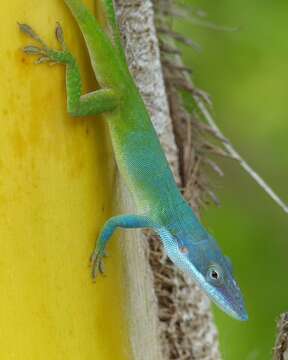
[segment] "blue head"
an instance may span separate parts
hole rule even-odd
[[[170,259],[180,268],[184,271],[190,274],[204,291],[220,308],[231,316],[239,320],[247,320],[248,318],[241,292],[234,278],[232,266],[230,260],[223,255],[215,240],[206,232],[193,214],[192,227],[188,225],[186,221],[181,221],[181,229],[167,226],[160,228],[158,232]]]

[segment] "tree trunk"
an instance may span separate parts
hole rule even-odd
[[[159,240],[150,236],[149,245],[145,245],[148,256],[151,269],[146,265],[146,271],[141,265],[144,278],[152,271],[154,288],[148,289],[143,286],[140,292],[131,294],[134,302],[144,302],[138,297],[147,299],[147,295],[151,292],[150,303],[153,298],[153,289],[157,300],[157,309],[153,308],[153,314],[156,310],[157,321],[147,322],[147,328],[141,324],[141,333],[134,347],[135,359],[160,359],[156,354],[160,350],[155,342],[155,336],[161,340],[162,359],[220,360],[217,333],[211,312],[209,301],[192,279],[176,269],[164,253]],[[179,174],[179,152],[176,145],[167,97],[163,78],[159,47],[154,21],[154,9],[150,0],[116,0],[117,8],[122,37],[130,70],[142,95],[178,184],[181,185],[181,178]],[[134,310],[130,315],[135,326],[145,319],[151,318],[151,308],[142,306],[140,314],[139,307],[135,305]],[[133,262],[130,274],[128,270],[129,283],[143,281],[135,277],[137,246],[132,250],[129,244],[128,263]],[[155,356],[147,351],[152,343],[155,348]],[[151,280],[146,285],[152,286]]]

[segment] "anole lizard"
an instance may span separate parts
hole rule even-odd
[[[38,63],[50,62],[66,65],[67,110],[70,115],[79,117],[83,116],[104,114],[108,124],[118,167],[136,202],[138,214],[128,214],[112,217],[105,223],[97,241],[92,257],[92,274],[95,279],[97,272],[103,273],[102,263],[106,245],[116,228],[151,228],[158,234],[170,259],[181,269],[189,273],[209,297],[228,314],[239,320],[247,320],[248,317],[240,290],[235,280],[229,259],[223,255],[216,242],[200,223],[178,189],[142,99],[129,72],[121,42],[113,4],[113,0],[101,0],[110,29],[108,33],[103,30],[94,16],[80,0],[64,0],[79,25],[87,46],[93,70],[100,86],[99,90],[83,95],[79,69],[75,59],[66,46],[61,25],[56,25],[56,37],[61,46],[61,50],[54,50],[48,47],[29,25],[19,24],[20,30],[37,42],[38,46],[30,45],[24,48],[25,54],[38,55]]]

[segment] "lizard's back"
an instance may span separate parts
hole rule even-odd
[[[111,117],[109,123],[113,145],[115,152],[116,159],[122,175],[133,193],[138,207],[143,211],[148,211],[153,213],[153,209],[157,208],[161,209],[163,204],[166,209],[170,207],[172,208],[175,204],[183,201],[166,158],[159,141],[158,137],[143,103],[137,90],[132,87],[129,98],[125,99],[118,113]]]

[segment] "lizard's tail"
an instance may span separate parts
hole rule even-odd
[[[75,18],[79,26],[85,40],[90,56],[91,63],[98,80],[101,86],[116,88],[121,83],[123,79],[117,77],[120,73],[119,68],[119,62],[117,53],[113,46],[109,37],[101,27],[93,13],[85,6],[81,0],[64,0],[66,5],[67,5]],[[112,72],[114,76],[110,76]]]
[[[100,25],[90,10],[85,6],[81,0],[64,0],[65,3],[69,8],[73,15],[77,21],[85,38],[90,35],[94,34],[94,37],[98,35],[101,38],[97,40],[103,41],[103,37],[106,37],[106,35],[102,29],[101,29]]]

